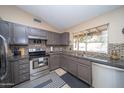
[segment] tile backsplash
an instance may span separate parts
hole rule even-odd
[[[118,44],[120,43],[109,43],[108,50],[108,54],[111,55],[111,52],[114,50],[116,50],[118,54],[119,54],[121,58],[124,58],[124,43]]]
[[[47,45],[45,40],[43,40],[39,41],[29,40],[29,46],[27,47],[32,48],[41,48],[47,52],[50,52],[50,48],[53,47],[53,51],[62,51],[63,47],[62,49],[62,46],[53,46]]]
[[[111,56],[111,52],[114,50],[118,51],[117,52],[120,56],[120,58],[124,58],[124,43],[119,44],[121,43],[109,43],[108,46],[108,54],[100,53],[86,52],[86,56],[87,55],[95,56],[93,55],[97,56],[110,57]],[[63,46],[63,51],[72,52],[73,51],[74,53],[73,49],[73,45],[68,46],[64,47]],[[79,54],[83,53],[82,54],[84,53],[80,51],[81,52],[75,51],[76,52]]]
[[[124,58],[124,43],[119,44],[121,43],[109,43],[108,46],[108,54],[100,53],[86,52],[84,53],[87,55],[95,56],[93,55],[97,56],[110,57],[111,56],[111,52],[114,50],[116,50],[118,54],[119,54],[121,58]],[[28,54],[28,48],[41,48],[47,52],[50,52],[50,48],[52,47],[47,45],[45,40],[40,42],[41,43],[34,43],[32,40],[28,43],[30,44],[26,47],[25,48],[26,52],[25,50],[25,54]],[[80,51],[73,51],[73,45],[68,45],[70,46],[51,46],[53,47],[53,51],[55,52],[60,51],[72,53],[76,53],[82,55],[83,55],[84,52]],[[9,48],[12,50],[13,50],[14,47],[25,47],[23,46],[14,46]]]

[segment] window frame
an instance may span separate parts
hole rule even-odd
[[[86,41],[88,40],[85,41],[87,42],[83,42],[87,45],[85,45],[86,47],[85,46],[85,51],[79,50],[79,37],[78,40],[77,50],[74,50],[74,47],[73,50],[73,51],[86,52],[98,53],[102,53],[107,54],[108,52],[108,48],[109,37],[108,33],[109,35],[108,31],[109,33],[109,23],[107,24],[103,24],[106,25],[107,25],[107,29],[102,31],[107,31],[107,40],[106,45],[107,43],[107,50],[106,48],[107,51],[103,52],[92,51],[88,51],[87,48],[88,43],[91,43]],[[87,33],[89,29],[87,30],[83,30],[86,31],[86,36],[87,38]],[[73,35],[73,41],[74,39],[74,33]],[[98,43],[96,42],[91,42],[94,43]],[[100,27],[100,26],[96,26],[99,27]],[[73,44],[74,46],[74,41]],[[102,26],[104,25],[100,25]],[[95,26],[94,28],[96,28]],[[91,29],[93,29],[92,27]]]

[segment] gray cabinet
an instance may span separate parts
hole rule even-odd
[[[74,58],[69,56],[63,55],[62,54],[60,64],[62,68],[71,73],[74,75],[77,75],[77,62],[72,59]]]
[[[69,45],[69,33],[68,32],[62,33],[48,32],[47,37],[47,45]]]
[[[74,75],[84,81],[90,85],[92,84],[92,78],[91,80],[92,76],[92,66],[91,62],[90,62],[86,60],[82,59],[67,55],[61,54],[50,54],[50,61],[49,59],[50,63],[49,62],[50,66],[51,71],[52,70],[56,69],[60,67]]]
[[[68,71],[74,75],[77,76],[77,66],[78,66],[76,61],[74,61],[70,59],[68,62]]]
[[[69,32],[63,32],[65,33],[61,33],[61,40],[60,41],[61,45],[69,45],[69,41],[70,37],[69,36]]]
[[[27,27],[22,25],[12,23],[5,21],[0,21],[0,34],[5,37],[9,44],[22,45],[27,45],[28,44],[28,40],[27,33],[26,34]]]
[[[54,33],[55,32],[48,32],[47,35],[47,45],[54,45],[55,44]]]
[[[65,55],[61,55],[60,66],[61,67],[65,70],[69,72],[82,80],[91,85],[92,81],[91,79],[92,73],[91,74],[92,70],[91,68],[92,68],[91,62],[89,62],[89,61],[78,58],[77,58],[71,56]]]
[[[64,55],[61,55],[60,59],[61,58],[60,62],[60,66],[67,71],[69,71],[69,61],[68,56]]]
[[[66,58],[65,60],[64,55],[61,55],[60,58],[60,67],[64,69],[65,69],[65,64]]]
[[[14,61],[16,62],[11,62],[11,70],[12,76],[12,80],[14,84],[14,85],[18,84],[27,80],[30,80],[30,71],[29,60],[27,59],[21,59],[23,60]]]
[[[13,24],[12,30],[11,35],[12,33],[11,38],[11,44],[20,45],[28,45],[28,41],[27,30],[26,32],[27,28],[28,27],[21,25],[17,24]]]
[[[68,62],[69,64],[68,60],[69,61],[67,57],[69,57],[65,55],[61,55],[60,60],[61,58],[60,63],[60,65],[64,70],[68,71],[69,70],[68,67]]]
[[[58,33],[52,32],[48,32],[47,37],[47,45],[60,45],[60,34]]]
[[[0,35],[1,35],[6,38],[7,42],[10,43],[11,42],[10,39],[10,33],[11,23],[4,21],[1,20],[0,23]]]
[[[91,65],[87,65],[79,63],[78,64],[78,72],[77,73],[79,78],[87,83],[91,85],[92,82],[91,77],[92,79],[91,75],[92,75],[91,71],[92,73],[91,69]],[[87,62],[89,61],[81,60]]]
[[[50,54],[49,64],[50,68],[50,70],[52,70],[56,69],[60,67],[60,55],[58,54]]]
[[[54,45],[61,45],[60,38],[61,38],[59,33],[54,33]]]
[[[39,39],[47,39],[47,31],[45,30],[34,28],[27,28],[29,29],[28,34],[29,39],[30,38]]]

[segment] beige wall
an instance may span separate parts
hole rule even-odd
[[[33,21],[33,18],[36,17],[26,12],[15,6],[6,6],[2,5],[4,6],[0,5],[0,17],[4,20],[12,22],[21,24],[34,27],[43,29],[51,31],[58,32],[58,30],[46,23],[45,22],[41,23],[37,23]]]
[[[64,31],[69,32],[71,33],[71,41],[72,39],[72,33],[77,31],[82,31],[86,29],[94,27],[108,23],[110,24],[109,27],[108,36],[109,34],[109,43],[124,43],[124,34],[122,34],[122,28],[124,28],[124,7],[120,7],[122,8],[117,9],[105,14],[95,18],[91,19],[76,26],[66,30]]]

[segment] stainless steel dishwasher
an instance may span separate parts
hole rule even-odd
[[[93,62],[92,65],[92,86],[96,88],[124,88],[124,69],[122,69],[110,66],[100,64],[96,63]]]

